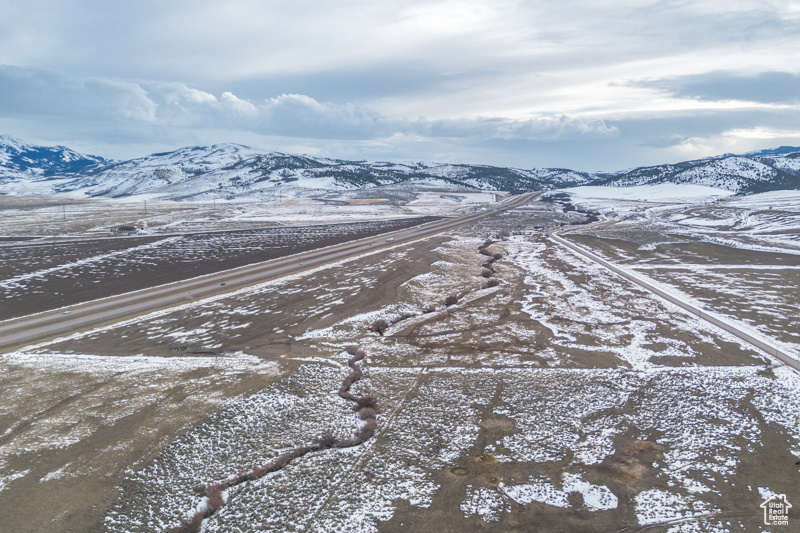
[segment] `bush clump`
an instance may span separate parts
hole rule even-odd
[[[374,321],[370,327],[370,330],[375,332],[382,336],[383,336],[385,332],[388,327],[388,323],[383,319],[379,319]]]

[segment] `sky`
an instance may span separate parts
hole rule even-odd
[[[121,160],[193,145],[235,142],[268,150],[346,159],[480,163],[524,168],[557,167],[588,171],[611,171],[800,143],[800,0],[666,0],[651,2],[634,0],[490,1],[458,0],[225,0],[125,0],[0,0],[0,132],[32,143],[65,145],[82,152]]]

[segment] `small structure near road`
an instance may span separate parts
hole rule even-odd
[[[122,234],[127,235],[139,235],[139,229],[134,226],[119,226],[119,227],[111,229],[112,233]]]

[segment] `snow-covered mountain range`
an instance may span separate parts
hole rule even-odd
[[[478,165],[347,161],[269,152],[237,144],[221,144],[204,147],[191,147],[122,162],[79,154],[67,148],[34,146],[7,136],[0,136],[0,193],[46,192],[112,198],[146,195],[154,198],[178,200],[272,196],[278,191],[287,196],[306,196],[336,191],[403,185],[454,189],[465,188],[506,191],[562,188],[580,185],[603,185],[626,186],[672,182],[711,186],[742,194],[783,189],[800,189],[800,148],[785,147],[743,156],[729,155],[675,164],[646,167],[618,173],[589,173],[563,169],[523,169]]]
[[[794,152],[777,155],[759,155],[745,156],[729,155],[679,163],[639,168],[629,171],[602,176],[591,185],[631,186],[664,183],[675,183],[700,185],[722,189],[741,194],[747,194],[786,189],[800,189],[800,148],[795,148]]]
[[[76,175],[102,167],[109,162],[101,157],[81,154],[63,146],[38,146],[29,144],[9,136],[0,135],[0,184],[12,177],[17,176],[21,178],[32,177],[45,178],[60,175]]]

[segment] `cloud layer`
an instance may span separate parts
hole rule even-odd
[[[480,140],[509,139],[536,141],[554,141],[615,136],[618,130],[597,119],[580,119],[563,116],[541,116],[520,120],[487,117],[427,120],[392,119],[364,106],[317,101],[308,95],[283,94],[258,101],[243,99],[227,91],[217,96],[181,83],[70,77],[58,73],[0,65],[0,113],[3,117],[51,122],[71,120],[125,126],[134,137],[137,126],[141,128],[141,138],[132,141],[146,141],[155,127],[164,130],[199,128],[240,131],[269,136],[365,141],[398,137],[470,139]]]
[[[739,73],[714,71],[700,74],[640,82],[639,86],[663,91],[673,97],[693,99],[705,101],[726,101],[733,100],[769,104],[800,104],[800,74],[778,71],[753,73],[748,75]]]
[[[142,0],[121,4],[87,0],[81,6],[50,0],[0,1],[0,131],[40,141],[60,142],[105,155],[124,157],[196,143],[238,141],[269,148],[297,147],[334,156],[460,160],[522,166],[568,166],[587,170],[620,168],[742,149],[751,150],[796,138],[800,122],[800,3],[795,0],[664,1],[624,0],[597,3],[586,0],[552,3],[505,0],[489,3],[472,0],[346,0],[334,3],[309,0],[259,2],[255,0],[158,2]]]

